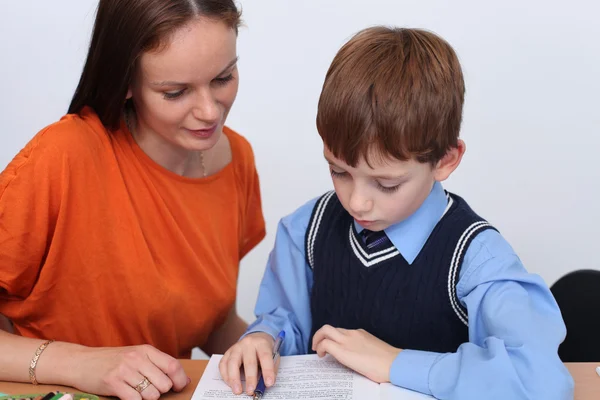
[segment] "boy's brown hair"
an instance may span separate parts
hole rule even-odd
[[[374,27],[361,31],[342,47],[335,57],[327,73],[318,105],[317,128],[325,144],[335,156],[354,168],[363,157],[368,163],[372,150],[383,159],[390,157],[404,161],[413,158],[422,163],[436,163],[452,148],[457,146],[461,122],[465,88],[460,64],[454,51],[448,43],[433,33],[417,29]]]

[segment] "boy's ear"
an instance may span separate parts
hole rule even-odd
[[[131,87],[128,87],[127,93],[126,96],[126,100],[128,100],[132,98],[132,91]]]
[[[466,146],[463,140],[458,139],[457,147],[451,148],[441,160],[436,164],[434,171],[434,177],[436,181],[443,181],[447,179],[451,174],[459,165],[466,150]]]

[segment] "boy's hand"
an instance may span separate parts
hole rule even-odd
[[[246,383],[246,393],[253,396],[258,380],[258,361],[264,378],[265,385],[269,387],[273,385],[275,381],[275,367],[273,363],[273,353],[274,339],[268,333],[256,332],[248,335],[230,348],[223,356],[219,364],[219,370],[224,381],[231,387],[233,392],[237,395],[242,394],[242,386],[240,376],[240,368],[243,364]]]
[[[393,362],[401,350],[391,346],[362,329],[358,330],[348,330],[339,328],[335,328],[329,325],[325,325],[316,332],[313,338],[313,345],[312,349],[317,352],[320,357],[330,354],[342,364],[376,382],[381,383],[390,382],[390,369]]]

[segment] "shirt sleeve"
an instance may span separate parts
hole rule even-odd
[[[68,177],[67,170],[64,166],[65,160],[64,154],[45,137],[50,127],[34,137],[18,155],[14,158],[0,175],[0,300],[17,299],[24,299],[30,294],[38,276],[57,221],[61,202],[61,193],[67,188],[65,183]]]
[[[558,347],[565,337],[566,329],[559,309],[548,287],[539,276],[528,273],[512,249],[497,231],[488,230],[479,234],[473,241],[466,252],[457,287],[457,295],[462,304],[467,307],[469,318],[469,342],[461,345],[455,353],[435,353],[407,349],[400,352],[391,367],[390,376],[393,384],[435,396],[440,399],[572,399],[574,384],[571,376],[558,356]]]
[[[265,272],[260,287],[255,313],[258,319],[249,327],[246,335],[255,332],[267,332],[275,338],[282,329],[286,334],[281,352],[282,355],[307,354],[311,328],[310,293],[312,286],[312,272],[307,263],[305,255],[305,235],[311,214],[317,199],[313,199],[289,216],[282,219],[278,227],[274,248],[270,254]]]

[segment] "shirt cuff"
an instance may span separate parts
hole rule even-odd
[[[272,336],[274,340],[276,339],[280,331],[276,328],[272,327],[267,324],[262,323],[258,322],[260,323],[255,323],[249,326],[247,330],[239,339],[240,340],[242,339],[248,335],[253,333],[257,333],[261,332],[266,333]]]
[[[390,379],[392,384],[425,394],[432,395],[429,385],[429,377],[430,371],[433,365],[444,353],[440,353],[412,350],[402,350],[393,362],[390,371]]]

